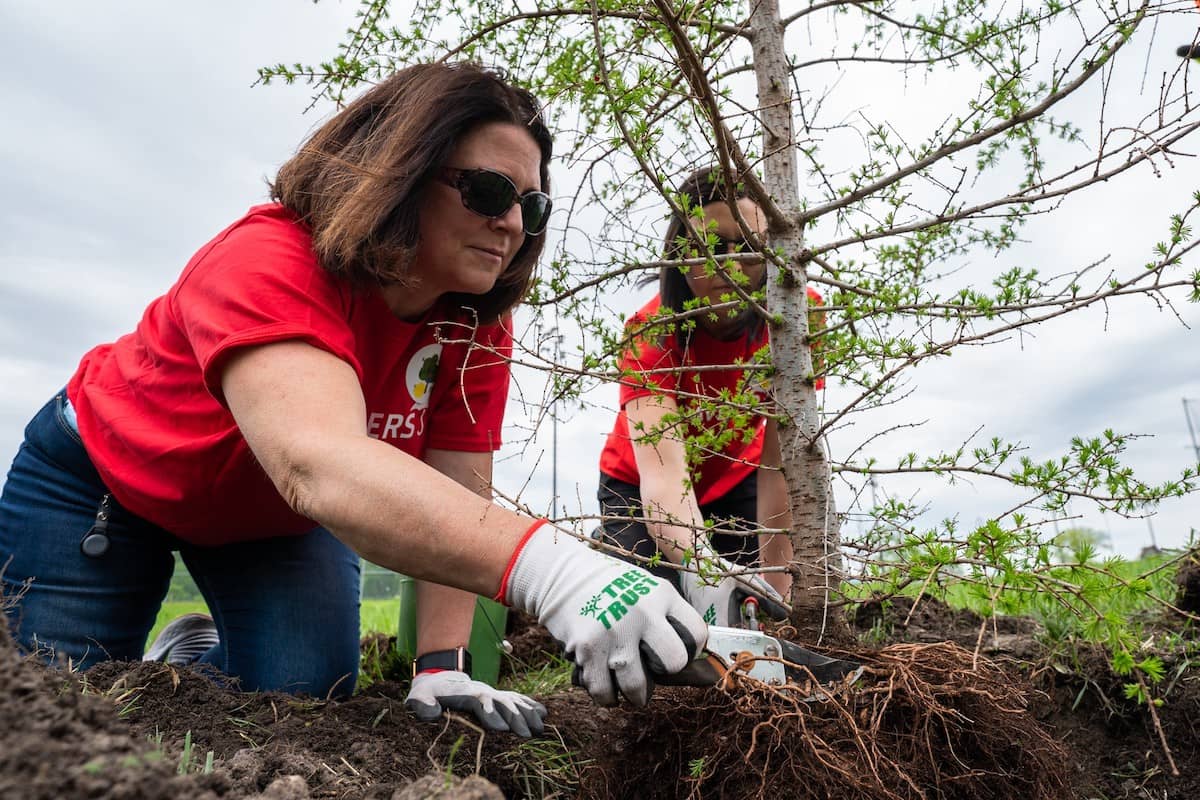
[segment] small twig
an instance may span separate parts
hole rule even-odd
[[[903,624],[903,628],[907,628],[918,606],[919,602],[923,599],[931,581],[937,576],[941,568],[941,564],[932,569],[915,597]]]
[[[1169,747],[1152,697],[1141,673],[1135,670],[1135,676],[1143,697],[1145,698],[1153,724],[1169,766],[1173,777],[1179,777],[1180,773],[1176,765]]]
[[[482,752],[483,744],[486,734],[485,730],[464,716],[448,711],[444,712],[447,719],[456,721],[477,732],[479,736],[476,749],[476,761],[474,774],[479,775],[482,767]]]

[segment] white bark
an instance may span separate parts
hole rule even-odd
[[[828,460],[821,443],[814,438],[819,427],[817,396],[812,378],[813,364],[809,340],[803,229],[797,222],[801,211],[792,102],[789,86],[789,67],[784,47],[784,31],[777,0],[752,0],[753,59],[757,83],[760,122],[763,128],[763,181],[772,203],[780,214],[768,214],[768,237],[771,248],[783,256],[783,267],[771,263],[768,268],[767,307],[773,319],[770,329],[774,373],[773,392],[779,417],[782,464],[792,511],[793,564],[792,623],[804,634],[819,637],[827,628],[828,591],[837,584],[832,573],[837,563],[839,536],[837,517],[832,501]]]

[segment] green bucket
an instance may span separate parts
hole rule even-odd
[[[507,619],[507,607],[487,598],[477,596],[474,618],[467,647],[472,657],[472,678],[495,686],[498,678]],[[416,588],[414,580],[410,576],[400,575],[397,648],[402,655],[411,660],[416,656]]]

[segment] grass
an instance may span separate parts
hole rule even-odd
[[[1158,682],[1161,664],[1138,654],[1149,650],[1154,636],[1165,637],[1158,645],[1174,652],[1173,636],[1145,627],[1175,596],[1174,576],[1184,552],[1167,552],[1132,560],[1098,556],[1093,547],[1084,547],[1074,552],[1058,552],[1059,559],[1032,565],[1018,563],[1017,568],[1007,571],[996,569],[968,572],[955,565],[927,571],[927,578],[899,586],[899,596],[928,596],[941,600],[954,609],[966,609],[985,616],[1022,616],[1036,619],[1044,628],[1043,642],[1072,654],[1079,643],[1100,644],[1109,652],[1116,674],[1128,674],[1133,667]],[[854,585],[855,597],[868,597],[872,590],[888,591],[885,581]],[[1185,658],[1200,654],[1200,647],[1183,648]],[[881,628],[875,637],[888,633]]]
[[[395,635],[398,627],[399,601],[396,597],[386,599],[363,599],[360,616],[360,630],[363,637],[373,633],[382,633],[388,635]],[[172,620],[186,613],[207,613],[207,607],[203,601],[169,601],[163,603],[147,641],[151,643],[164,626]]]
[[[1171,597],[1174,592],[1174,569],[1166,569],[1175,559],[1170,555],[1159,555],[1135,560],[1091,557],[1082,562],[1046,569],[1041,573],[1048,579],[1042,583],[1026,582],[996,590],[997,575],[989,576],[989,583],[965,578],[953,568],[946,569],[933,581],[908,583],[897,593],[901,596],[914,597],[926,594],[936,597],[956,609],[967,609],[987,615],[993,610],[1002,614],[1043,616],[1047,602],[1045,583],[1069,596],[1073,593],[1063,588],[1070,584],[1088,593],[1092,608],[1101,613],[1124,614],[1155,608],[1157,604],[1146,596]],[[865,581],[847,587],[851,599],[865,599],[875,591],[888,591],[887,583],[880,581]]]
[[[399,598],[390,598],[386,599],[363,599],[360,615],[360,633],[364,637],[372,633],[382,633],[388,635],[395,635],[398,627],[399,613]]]
[[[501,681],[500,688],[536,697],[550,694],[570,686],[573,668],[573,664],[560,656],[554,656],[549,662],[536,668],[524,667]]]
[[[522,789],[522,796],[548,798],[573,796],[580,785],[580,776],[583,770],[593,760],[583,758],[569,746],[555,728],[549,727],[545,737],[518,742],[516,746],[500,755],[500,760],[514,775],[515,780]]]

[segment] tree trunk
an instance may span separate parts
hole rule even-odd
[[[777,0],[752,1],[753,58],[758,90],[759,113],[763,129],[764,183],[768,193],[783,215],[767,215],[769,246],[785,255],[786,269],[768,265],[767,304],[772,320],[770,327],[772,359],[775,370],[772,388],[779,420],[783,472],[786,479],[792,516],[791,536],[794,552],[791,622],[805,639],[814,642],[844,626],[844,621],[828,613],[830,591],[839,585],[840,539],[837,516],[833,505],[828,458],[816,435],[820,424],[809,339],[803,233],[799,223],[800,203],[789,67],[784,48],[784,32]]]

